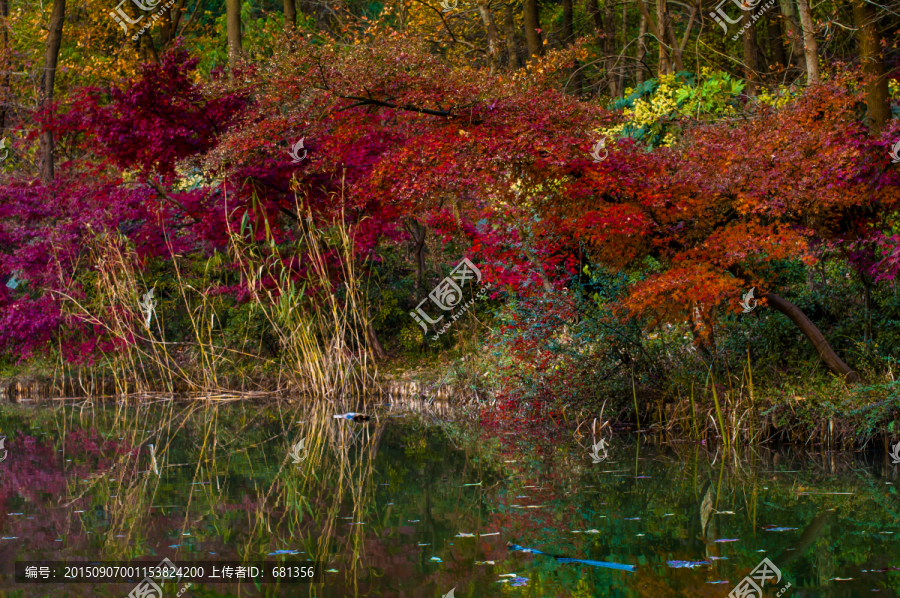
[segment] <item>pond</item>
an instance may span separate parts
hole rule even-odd
[[[0,433],[7,435],[0,464],[0,596],[129,596],[141,578],[77,583],[16,580],[15,561],[63,561],[85,565],[106,561],[171,561],[179,566],[200,562],[313,562],[322,583],[290,583],[247,579],[217,582],[158,581],[163,596],[446,597],[726,596],[748,577],[764,587],[766,596],[895,596],[900,580],[897,467],[888,456],[863,452],[826,452],[815,446],[745,447],[729,450],[649,435],[618,433],[576,438],[570,429],[497,428],[380,408],[369,423],[336,419],[322,409],[301,411],[286,405],[179,405],[170,402],[136,408],[119,405],[22,408],[8,405],[0,410]]]

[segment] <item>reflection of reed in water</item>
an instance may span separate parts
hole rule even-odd
[[[292,555],[290,559],[308,559],[324,563],[328,569],[339,569],[339,574],[329,576],[329,584],[341,577],[348,588],[357,586],[359,568],[365,557],[363,544],[365,528],[374,499],[373,468],[384,426],[375,422],[359,423],[332,417],[334,409],[324,402],[295,408],[293,423],[284,437],[285,455],[278,474],[261,502],[273,508],[257,510],[255,524],[244,550],[245,555],[258,555],[261,549],[265,549],[264,555],[285,547],[272,545],[272,539],[285,537],[297,541],[291,548],[304,551],[305,555]],[[291,449],[300,439],[304,439],[305,459],[296,464],[290,455]],[[347,561],[334,562],[334,554],[346,555]]]

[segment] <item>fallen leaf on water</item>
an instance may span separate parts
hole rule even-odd
[[[765,530],[768,531],[772,532],[776,532],[791,531],[796,530],[799,528],[783,527],[774,527],[776,528],[772,528]]]
[[[667,561],[668,565],[673,568],[693,568],[698,567],[704,565],[708,565],[712,563],[705,561],[679,561]]]

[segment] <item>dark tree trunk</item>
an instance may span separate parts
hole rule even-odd
[[[515,36],[514,17],[512,4],[509,4],[504,12],[504,34],[506,38],[508,69],[514,71],[518,70],[520,66],[517,51],[517,45]]]
[[[667,30],[666,25],[669,18],[667,4],[666,0],[657,0],[657,21],[654,33],[657,37],[659,44],[659,63],[658,76],[670,74],[674,72],[671,60],[671,55],[666,47]]]
[[[800,28],[794,4],[794,0],[780,0],[780,7],[783,18],[782,20],[785,37],[788,39],[791,49],[791,57],[789,62],[804,72],[806,69],[802,30]]]
[[[491,74],[495,74],[499,68],[500,52],[500,45],[499,34],[493,14],[488,4],[487,0],[479,0],[478,5],[478,10],[485,28],[487,44],[487,52]]]
[[[766,299],[769,305],[789,318],[811,342],[823,361],[831,371],[842,376],[848,382],[859,382],[859,375],[849,367],[831,348],[820,331],[800,309],[788,301],[773,293],[765,293],[761,296]]]
[[[5,72],[2,85],[0,85],[0,138],[2,138],[6,125],[7,106],[11,99],[10,75],[9,74],[12,69],[12,64],[9,58],[8,20],[9,14],[9,0],[0,0],[0,16],[3,20],[2,27],[2,39],[4,55],[4,60],[0,61],[0,71]]]
[[[603,13],[604,37],[602,46],[605,56],[606,75],[611,97],[615,98],[619,96],[618,83],[618,78],[616,73],[617,63],[616,26],[616,22],[613,4],[611,0],[606,0],[604,3]]]
[[[573,4],[573,0],[563,0],[563,24],[562,31],[563,45],[567,46],[571,45],[574,41]],[[580,97],[583,92],[583,83],[581,71],[581,65],[579,61],[575,60],[572,73],[571,82],[571,88],[576,96]]]
[[[424,287],[425,263],[425,244],[427,232],[426,226],[411,218],[407,220],[407,230],[412,238],[416,261],[416,288],[420,290]]]
[[[803,555],[806,550],[813,544],[831,518],[833,511],[822,511],[807,525],[793,549],[784,551],[774,559],[774,564],[781,570]]]
[[[366,330],[367,341],[370,349],[376,361],[380,361],[387,358],[387,354],[380,342],[371,323],[371,311],[369,307],[367,307],[366,312],[367,317]]]
[[[49,25],[49,31],[45,49],[44,70],[42,81],[42,108],[48,109],[53,100],[55,78],[58,62],[65,16],[65,0],[54,0]],[[48,130],[42,133],[39,150],[40,174],[41,181],[46,185],[54,180],[54,140],[52,131]]]
[[[767,30],[770,59],[769,67],[784,68],[788,66],[780,25],[781,18],[778,6],[773,6],[769,11],[767,22]]]
[[[673,21],[667,7],[665,0],[662,0],[664,5],[665,13],[665,27],[661,27],[661,32],[668,38],[668,42],[671,48],[670,55],[670,66],[674,64],[674,72],[679,72],[684,70],[682,59],[682,52],[678,41],[674,31]],[[693,22],[693,15],[690,21]],[[689,28],[686,35],[689,35]]]
[[[288,33],[294,29],[296,25],[296,0],[283,0],[283,5],[285,24],[285,32]]]
[[[647,54],[647,46],[646,42],[647,28],[647,21],[645,17],[641,15],[639,30],[638,48],[637,57],[637,69],[636,79],[638,85],[643,84],[645,79],[645,74],[647,70],[644,64]]]
[[[147,31],[139,38],[139,42],[143,41],[145,46],[148,48],[150,57],[154,63],[159,64],[159,54],[155,45],[151,31]]]
[[[881,52],[881,46],[877,23],[877,16],[874,7],[864,0],[853,0],[853,14],[856,27],[860,58],[865,74],[871,77],[866,87],[866,100],[868,117],[872,122],[872,128],[876,131],[880,131],[884,125],[890,118],[889,93],[883,58]]]
[[[528,53],[528,62],[532,63],[536,62],[537,58],[543,55],[543,46],[541,34],[537,30],[541,28],[537,0],[524,0],[523,7],[524,26]]]
[[[745,78],[747,82],[746,91],[747,95],[755,97],[757,84],[759,77],[758,46],[755,23],[751,20],[753,15],[752,11],[745,11],[742,26],[747,27],[743,35],[743,46]]]
[[[184,6],[185,0],[180,0],[172,7],[166,10],[165,17],[160,20],[160,50],[164,51],[175,38],[183,14],[185,9]]]

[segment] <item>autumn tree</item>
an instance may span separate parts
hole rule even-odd
[[[49,112],[53,99],[56,74],[62,37],[66,5],[64,0],[54,0],[49,26],[44,59],[44,68],[41,83],[41,107],[45,112]],[[40,147],[40,178],[44,184],[48,184],[54,179],[54,142],[52,129],[46,129],[41,136]]]

